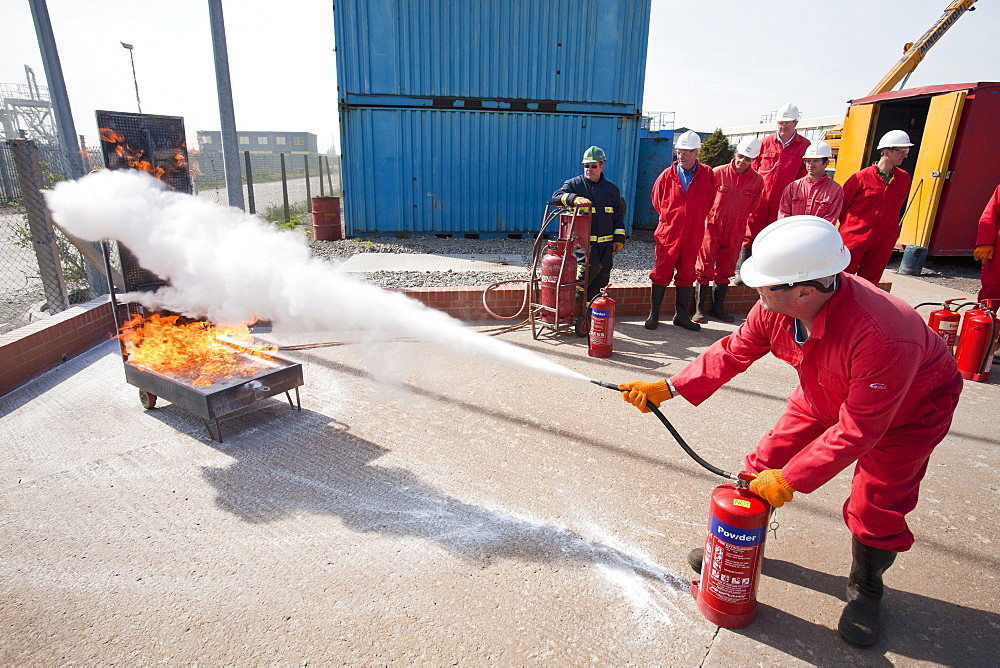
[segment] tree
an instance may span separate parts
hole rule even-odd
[[[703,141],[698,157],[699,161],[713,167],[725,164],[731,161],[735,156],[735,151],[721,131],[718,127],[712,134]]]

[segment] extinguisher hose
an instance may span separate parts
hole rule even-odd
[[[987,340],[987,344],[979,372],[980,375],[985,374],[992,363],[992,357],[991,353],[997,334],[997,318],[996,314],[989,310],[986,312],[990,314],[990,320],[991,324],[990,335]]]
[[[728,479],[750,481],[752,477],[745,474],[737,474],[726,471],[713,465],[704,459],[691,448],[672,424],[654,404],[647,402],[646,407],[651,410],[667,429],[685,452],[695,461],[703,467],[714,474]],[[618,384],[591,378],[590,382],[615,391],[621,391]]]

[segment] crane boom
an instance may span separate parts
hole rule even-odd
[[[896,84],[913,71],[922,60],[930,49],[958,19],[964,12],[974,10],[973,6],[977,0],[955,0],[948,5],[943,14],[919,39],[907,48],[901,59],[897,62],[867,95],[872,96],[891,90]]]

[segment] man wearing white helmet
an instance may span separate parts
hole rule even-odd
[[[735,317],[725,312],[724,305],[730,279],[734,273],[749,216],[762,202],[763,180],[750,166],[759,153],[761,144],[759,139],[752,137],[741,141],[732,162],[713,168],[716,186],[713,204],[707,218],[705,231],[695,268],[697,283],[695,287],[696,312],[692,320],[698,323],[706,321],[705,306],[709,291],[708,284],[714,281],[712,293],[712,305],[709,314],[725,322],[733,322]]]
[[[845,244],[851,250],[852,260],[846,270],[877,284],[887,265],[899,236],[901,216],[905,206],[911,183],[910,175],[899,167],[908,155],[912,145],[906,132],[899,130],[892,130],[884,134],[877,147],[882,154],[877,162],[849,177],[844,186],[844,201],[840,231]]]
[[[907,303],[844,271],[851,257],[834,226],[815,216],[792,216],[769,225],[755,239],[752,256],[743,265],[744,283],[756,289],[761,298],[735,333],[719,341],[667,381],[622,383],[623,399],[648,413],[647,402],[658,405],[678,394],[696,406],[710,397],[717,389],[768,353],[793,365],[800,381],[789,397],[785,412],[744,461],[746,470],[756,476],[749,488],[776,508],[792,500],[795,493],[811,493],[856,461],[850,495],[843,507],[843,516],[851,533],[853,561],[847,591],[848,603],[839,622],[840,635],[851,644],[868,648],[879,639],[879,605],[884,592],[882,576],[900,552],[908,551],[915,540],[904,518],[914,508],[932,449],[947,435],[963,382],[947,346]],[[700,567],[703,556],[694,550],[688,561]]]
[[[705,219],[712,205],[715,192],[713,169],[697,160],[701,139],[697,133],[687,130],[676,139],[675,148],[677,159],[658,176],[651,193],[651,201],[659,216],[659,221],[655,234],[655,266],[650,275],[651,284],[650,313],[644,325],[648,329],[656,329],[659,323],[659,312],[668,285],[674,280],[676,297],[673,324],[692,331],[700,330],[700,325],[691,320],[689,310],[695,279],[695,266],[705,229]]]
[[[832,155],[832,149],[826,142],[819,140],[811,143],[803,157],[807,172],[806,176],[796,180],[786,186],[779,203],[778,219],[794,215],[815,215],[835,224],[840,214],[843,202],[843,188],[826,174],[826,168]]]
[[[793,181],[807,175],[802,159],[809,145],[809,141],[796,132],[800,112],[794,104],[787,103],[778,108],[776,116],[777,132],[767,136],[762,141],[761,151],[752,166],[764,179],[764,203],[750,216],[746,235],[738,262],[738,268],[751,253],[753,240],[764,227],[777,219],[780,198],[786,186]]]

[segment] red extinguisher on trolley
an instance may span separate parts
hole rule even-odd
[[[575,302],[575,285],[577,270],[577,262],[572,252],[567,253],[567,240],[549,241],[541,263],[540,291],[541,305],[548,308],[542,310],[541,319],[548,323],[567,323],[572,321]]]
[[[983,382],[988,381],[998,341],[998,322],[996,310],[1000,300],[986,300],[979,303],[965,314],[955,353],[959,371],[964,379]]]
[[[616,302],[608,296],[605,288],[591,303],[591,318],[590,322],[588,355],[592,357],[605,358],[611,357],[613,352],[613,343]]]

